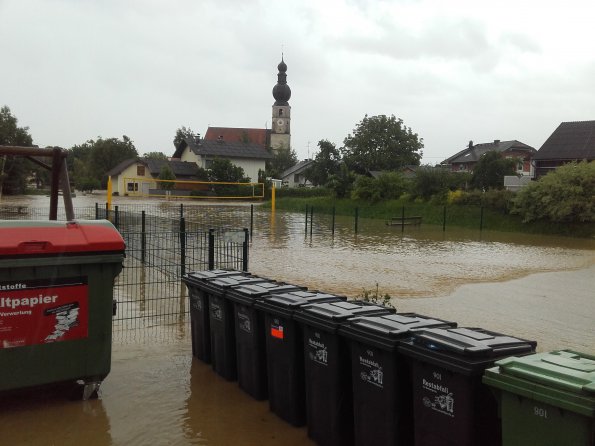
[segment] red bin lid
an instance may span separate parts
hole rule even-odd
[[[83,220],[71,222],[45,221],[0,221],[0,257],[18,255],[37,255],[75,253],[108,252],[120,252],[125,250],[125,244],[120,234],[108,220]]]

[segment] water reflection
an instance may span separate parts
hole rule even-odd
[[[110,421],[102,400],[77,401],[69,399],[80,389],[74,389],[72,385],[63,385],[24,390],[1,395],[0,404],[0,422],[1,444],[6,445],[21,445],[44,446],[52,444],[68,446],[79,446],[82,442],[90,446],[108,446],[116,443],[112,441]]]

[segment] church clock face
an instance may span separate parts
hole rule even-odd
[[[276,121],[277,127],[280,131],[284,131],[285,127],[285,121],[283,119],[279,119]]]

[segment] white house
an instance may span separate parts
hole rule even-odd
[[[227,141],[222,137],[215,140],[207,140],[196,138],[186,138],[178,147],[172,158],[178,159],[183,162],[196,163],[199,167],[209,170],[214,159],[218,158],[227,159],[233,164],[243,169],[246,177],[250,178],[250,182],[257,182],[259,170],[265,171],[265,164],[266,160],[271,159],[272,155],[265,149],[263,145],[250,142],[232,141]]]

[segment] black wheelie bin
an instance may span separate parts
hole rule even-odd
[[[303,426],[306,421],[305,403],[304,362],[303,337],[300,324],[294,320],[294,313],[299,307],[310,304],[345,300],[345,297],[316,291],[292,291],[279,294],[273,294],[255,303],[255,308],[264,313],[264,323],[269,401],[270,409],[281,418],[296,427]]]
[[[336,301],[309,305],[301,307],[294,313],[294,319],[302,324],[305,372],[306,408],[308,436],[322,446],[348,446],[353,444],[353,416],[351,366],[351,360],[348,340],[338,334],[339,327],[356,317],[380,315],[394,313],[394,309],[362,301]]]
[[[206,280],[221,277],[228,276],[241,275],[242,271],[228,270],[209,270],[205,271],[197,271],[189,273],[183,276],[182,280],[188,288],[190,300],[191,331],[192,349],[193,356],[207,363],[211,361],[210,333],[209,310],[209,296],[205,289]]]
[[[501,428],[498,412],[497,400],[489,387],[482,383],[482,377],[486,368],[493,366],[495,361],[511,356],[522,356],[535,352],[536,343],[477,328],[454,328],[450,329],[429,329],[416,334],[411,340],[402,343],[398,350],[412,361],[414,413],[415,446],[431,446],[435,445],[454,446],[501,446]]]
[[[400,342],[409,338],[417,331],[431,327],[453,327],[457,324],[413,313],[399,313],[386,315],[355,318],[339,329],[339,334],[350,340],[354,417],[354,442],[356,446],[411,445],[413,440],[411,383],[408,362],[397,352]]]

